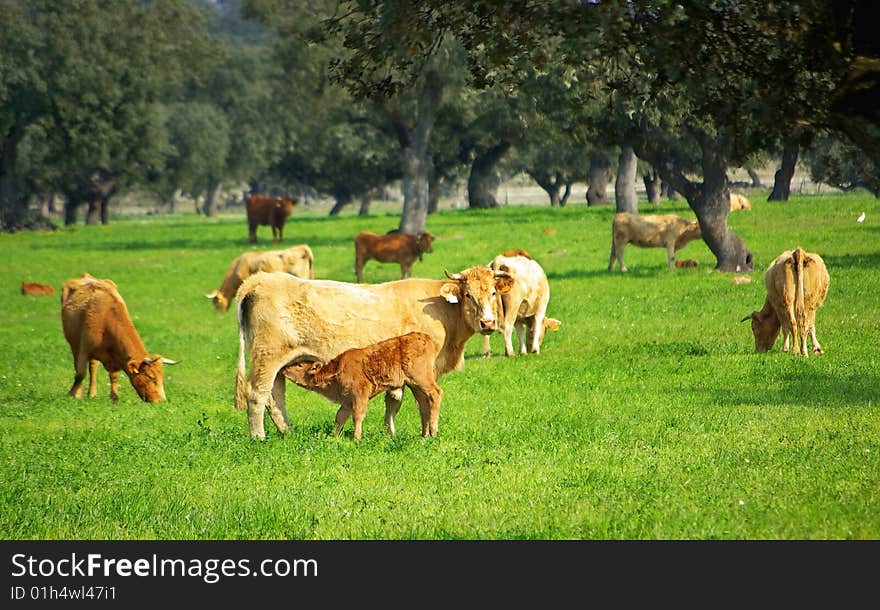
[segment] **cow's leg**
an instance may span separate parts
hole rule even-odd
[[[89,384],[88,395],[91,399],[97,395],[97,380],[99,361],[94,359],[89,359]],[[111,384],[111,399],[112,397],[112,382]],[[111,376],[111,383],[112,381],[112,374]]]
[[[528,339],[527,326],[525,322],[518,319],[515,323],[515,328],[519,343],[519,351],[521,355],[527,354],[527,346],[529,343]]]
[[[366,261],[359,254],[356,256],[355,267],[355,271],[357,283],[362,283],[363,279],[362,274],[363,268]]]
[[[491,356],[491,348],[490,335],[483,335],[483,341],[482,356],[487,358]]]
[[[411,276],[412,263],[400,263],[401,275],[401,279],[407,278]]]
[[[786,309],[785,315],[781,321],[784,338],[783,352],[789,352],[789,342],[791,339],[791,350],[796,355],[800,355],[800,347],[798,339],[796,322],[792,305]]]
[[[257,241],[256,234],[257,225],[250,224],[249,227],[249,242],[254,245]]]
[[[342,431],[345,424],[352,415],[352,406],[348,403],[343,403],[338,410],[335,418],[336,424],[334,434],[338,436]]]
[[[84,391],[83,393],[82,383],[85,377],[90,360],[87,354],[81,351],[75,355],[74,362],[75,372],[74,381],[67,395],[80,399],[83,398]]]
[[[626,244],[625,240],[621,239],[615,239],[615,241],[613,249],[613,253],[616,258],[619,267],[621,272],[629,271],[623,261],[623,256]]]
[[[261,440],[265,440],[264,416],[266,407],[273,400],[272,393],[277,367],[267,367],[265,363],[254,361],[252,367],[247,402],[249,428],[251,437]],[[268,368],[271,372],[267,373]]]
[[[113,402],[117,402],[119,398],[118,393],[118,384],[120,373],[120,371],[115,371],[113,372],[109,372],[110,384],[110,397]]]
[[[676,254],[674,241],[672,244],[667,244],[666,249],[667,249],[668,265],[668,269],[674,269],[675,267]]]
[[[438,430],[440,401],[442,397],[442,391],[436,383],[432,381],[423,386],[414,384],[409,386],[418,404],[421,418],[423,437],[432,436],[436,436]]]
[[[384,397],[385,405],[385,411],[384,422],[388,433],[392,436],[396,435],[395,418],[402,404],[403,388],[395,388],[386,392]]]
[[[807,316],[808,325],[810,338],[811,338],[813,349],[813,353],[818,354],[824,354],[824,352],[816,337],[815,320],[815,309],[814,311],[809,312]]]
[[[368,403],[368,395],[359,394],[354,397],[354,400],[352,406],[352,413],[354,424],[354,440],[360,440],[362,436],[362,427]]]
[[[272,389],[272,399],[268,405],[270,416],[276,427],[281,434],[289,432],[289,419],[286,411],[285,398],[285,382],[286,378],[282,375],[278,374],[275,378]]]
[[[513,348],[512,337],[515,327],[517,316],[518,307],[512,306],[504,310],[503,325],[501,329],[504,338],[505,350],[506,356],[514,356],[515,352]],[[521,346],[525,346],[525,344],[520,337]]]

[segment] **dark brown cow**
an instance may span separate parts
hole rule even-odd
[[[335,434],[339,434],[349,418],[354,419],[354,439],[360,439],[362,435],[362,424],[369,400],[382,392],[409,387],[415,397],[421,416],[422,436],[435,436],[437,432],[442,391],[436,382],[435,363],[437,347],[426,333],[413,332],[382,341],[363,348],[353,348],[345,351],[325,364],[314,360],[304,360],[281,369],[284,375],[298,385],[318,393],[340,406],[336,416]],[[386,410],[385,423],[390,434],[394,434],[394,412]],[[399,407],[400,403],[398,399],[391,408]]]
[[[21,295],[42,296],[48,296],[56,294],[53,286],[46,284],[23,281],[21,285]]]
[[[249,197],[246,202],[247,217],[249,229],[249,240],[252,244],[257,242],[256,230],[259,225],[269,225],[272,229],[273,243],[279,243],[283,237],[283,229],[286,221],[298,201],[296,198],[284,197],[271,197],[259,194],[254,194]]]
[[[361,232],[354,239],[356,255],[355,264],[355,271],[358,284],[363,281],[362,273],[365,263],[371,259],[384,263],[398,262],[401,270],[401,279],[410,277],[412,264],[417,259],[421,262],[423,253],[432,253],[432,243],[434,236],[425,232],[413,235],[398,232],[381,235],[370,232]]]
[[[166,400],[163,382],[163,364],[176,364],[180,362],[167,359],[157,354],[149,354],[131,320],[125,303],[112,280],[96,278],[87,273],[80,278],[70,279],[62,285],[61,312],[63,333],[71,348],[75,369],[74,382],[68,394],[77,398],[83,398],[82,384],[88,365],[89,379],[89,398],[97,395],[96,380],[97,368],[99,361],[110,374],[110,397],[114,402],[118,400],[118,379],[120,371],[124,371],[141,399],[152,403]]]

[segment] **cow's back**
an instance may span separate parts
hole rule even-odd
[[[63,284],[61,296],[62,322],[63,333],[69,342],[78,342],[84,340],[99,342],[102,338],[104,326],[109,318],[124,316],[126,320],[130,319],[124,302],[113,280],[100,279],[86,275],[86,276],[69,280]]]
[[[240,320],[252,353],[254,346],[266,353],[286,353],[291,360],[307,356],[326,362],[347,349],[365,346],[413,331],[420,331],[429,335],[439,347],[447,343],[447,325],[459,323],[449,312],[455,308],[439,296],[443,280],[409,279],[379,284],[353,284],[328,280],[306,280],[282,273],[257,273],[249,278],[238,291]],[[456,365],[438,357],[438,369],[448,370]]]
[[[509,306],[517,308],[519,317],[534,316],[540,305],[544,304],[549,294],[549,283],[542,267],[534,259],[520,255],[511,256],[499,255],[492,262],[490,266],[498,272],[509,274],[514,280],[514,285],[510,292],[501,296],[506,308]]]

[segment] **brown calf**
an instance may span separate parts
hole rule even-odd
[[[278,243],[282,240],[285,223],[298,199],[286,197],[271,197],[258,194],[254,194],[249,197],[246,202],[247,219],[249,228],[249,240],[252,244],[257,242],[256,230],[259,225],[268,225],[272,228],[273,243]]]
[[[52,285],[22,281],[20,290],[22,295],[40,296],[47,295],[54,295],[55,291]]]
[[[283,375],[300,386],[319,393],[340,406],[336,416],[335,434],[339,434],[347,420],[352,416],[354,421],[354,438],[359,440],[362,435],[362,424],[369,400],[382,392],[393,390],[401,391],[404,385],[409,387],[417,401],[421,417],[423,436],[435,436],[437,432],[442,391],[436,382],[435,360],[438,348],[426,333],[413,332],[382,341],[363,348],[348,349],[325,364],[310,359],[291,364],[282,369]],[[391,435],[395,434],[394,417],[400,405],[400,398],[389,400],[386,395],[385,423]]]
[[[141,399],[147,402],[161,402],[165,400],[162,364],[176,364],[180,362],[167,359],[157,354],[149,354],[131,320],[125,303],[112,280],[95,278],[87,273],[80,278],[70,279],[62,285],[61,312],[63,332],[72,352],[75,369],[74,383],[67,394],[76,398],[83,398],[82,384],[88,365],[89,379],[89,398],[97,395],[96,380],[97,368],[99,361],[109,373],[111,386],[110,397],[114,402],[118,400],[118,379],[120,371],[124,371]]]
[[[783,351],[789,351],[789,340],[793,337],[793,354],[808,356],[807,336],[811,337],[814,353],[820,354],[824,353],[816,337],[815,324],[815,311],[824,303],[831,280],[823,260],[818,254],[805,252],[800,246],[793,250],[783,252],[769,264],[764,276],[767,293],[763,307],[743,318],[742,323],[750,319],[757,352],[766,352],[773,346],[781,328],[783,333]]]
[[[621,271],[626,272],[627,268],[623,260],[624,247],[630,243],[640,247],[666,247],[669,269],[675,268],[675,253],[691,241],[702,237],[699,223],[673,214],[657,215],[644,215],[623,212],[615,214],[612,225],[612,243],[608,271],[612,270],[616,258]]]
[[[410,276],[413,262],[417,259],[421,262],[423,253],[432,253],[432,243],[434,236],[423,231],[417,235],[412,235],[401,233],[393,233],[381,235],[370,232],[361,232],[354,238],[355,248],[355,272],[358,284],[363,281],[362,273],[365,263],[371,259],[384,263],[398,262],[400,266],[402,279]]]

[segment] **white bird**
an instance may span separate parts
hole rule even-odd
[[[861,223],[862,222],[865,220],[865,212],[862,212],[858,218],[857,217],[857,222]]]

